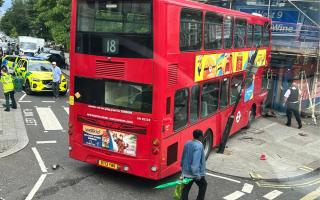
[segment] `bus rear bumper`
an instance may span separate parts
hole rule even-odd
[[[81,144],[72,144],[70,148],[69,156],[74,159],[77,160],[88,163],[120,172],[142,177],[149,179],[156,180],[160,180],[160,169],[156,165],[152,165],[149,159],[140,159],[136,158],[112,155],[112,153],[98,152],[97,149],[93,149],[90,147],[85,146]],[[154,170],[155,168],[156,166],[157,170]]]

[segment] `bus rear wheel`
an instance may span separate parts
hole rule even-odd
[[[203,142],[204,147],[205,159],[207,160],[210,154],[212,148],[213,140],[213,136],[211,131],[209,130],[207,130],[204,137]]]

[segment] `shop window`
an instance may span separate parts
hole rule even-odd
[[[183,9],[181,13],[180,26],[180,50],[183,51],[191,51],[200,50],[202,45],[202,12],[200,11],[193,10],[187,9]]]
[[[217,49],[221,49],[222,47],[222,33],[223,17],[214,13],[212,13],[208,12],[207,14],[206,12],[205,23],[205,49],[208,50]]]

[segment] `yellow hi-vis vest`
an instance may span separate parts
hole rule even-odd
[[[10,92],[14,90],[14,86],[12,76],[6,73],[3,73],[1,77],[1,81],[3,85],[4,94],[5,93],[6,93]]]

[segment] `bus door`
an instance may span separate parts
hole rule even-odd
[[[231,130],[231,134],[233,134],[240,130],[240,129],[244,127],[245,120],[244,115],[245,117],[245,112],[243,98],[241,98],[239,103],[234,114],[234,120],[233,125]],[[239,93],[240,92],[244,92],[242,91],[244,90],[241,91],[241,87],[242,81],[244,77],[243,74],[236,74],[238,75],[234,75],[231,79],[230,90],[230,105],[232,105],[232,109],[234,105],[235,107],[236,100]],[[241,95],[243,96],[245,94],[244,93]]]

